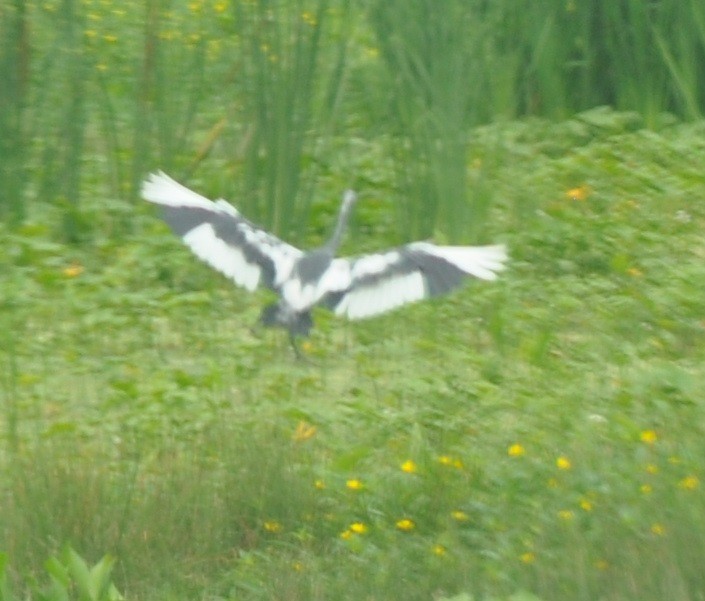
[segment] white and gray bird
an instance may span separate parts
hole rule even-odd
[[[281,240],[250,222],[224,199],[212,201],[185,187],[162,172],[149,175],[142,186],[143,198],[162,207],[164,219],[195,255],[239,285],[251,291],[263,285],[279,294],[279,300],[263,309],[259,321],[266,326],[286,327],[297,356],[296,337],[308,335],[313,324],[311,314],[313,306],[323,306],[351,320],[367,318],[389,311],[401,305],[444,294],[458,287],[469,277],[493,281],[508,259],[504,245],[474,246],[439,246],[426,242],[415,242],[382,252],[349,258],[335,258],[348,217],[358,197],[352,190],[345,191],[334,233],[324,246],[308,251],[303,251]]]

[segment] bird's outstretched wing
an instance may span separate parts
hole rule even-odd
[[[350,319],[363,319],[391,310],[401,305],[444,294],[460,286],[466,278],[471,277],[487,280],[494,280],[502,269],[507,258],[506,248],[502,245],[482,246],[438,246],[424,242],[416,242],[386,252],[347,259],[335,259],[325,277],[330,292],[322,299],[321,304]]]
[[[276,290],[289,276],[295,262],[303,253],[298,249],[257,227],[241,215],[232,205],[221,199],[212,201],[188,189],[162,172],[157,172],[147,177],[142,187],[143,199],[162,206],[164,219],[171,228],[190,248],[198,257],[239,285],[251,291],[262,285]]]

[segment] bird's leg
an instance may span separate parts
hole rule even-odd
[[[301,352],[296,342],[296,338],[293,332],[289,331],[289,340],[295,353],[297,360],[305,360],[306,358]]]

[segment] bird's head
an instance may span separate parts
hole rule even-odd
[[[348,188],[343,194],[342,209],[346,211],[350,210],[354,205],[358,199],[358,196],[356,192]]]

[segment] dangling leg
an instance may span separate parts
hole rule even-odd
[[[259,323],[266,327],[284,327],[287,329],[290,343],[298,360],[309,360],[301,351],[296,340],[296,336],[308,336],[313,325],[310,312],[308,311],[297,313],[282,301],[280,301],[269,305],[264,308],[260,316]]]
[[[293,349],[298,360],[308,360],[301,352],[296,342],[296,337],[294,333],[289,329],[289,340]]]
[[[300,313],[296,313],[291,316],[288,325],[289,338],[298,360],[311,360],[301,352],[296,342],[296,336],[301,336],[305,337],[309,336],[311,328],[313,324],[310,312],[306,311]]]

